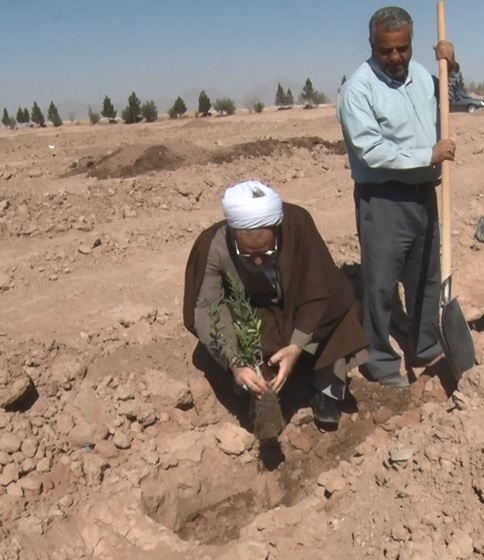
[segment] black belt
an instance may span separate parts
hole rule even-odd
[[[440,180],[437,180],[433,181],[425,182],[413,184],[408,184],[397,182],[400,186],[400,184],[405,188],[411,188],[415,190],[417,192],[428,189],[433,188],[440,184]]]
[[[398,181],[388,181],[384,183],[356,183],[357,187],[376,186],[383,186],[387,185],[391,188],[394,187],[398,187],[406,190],[410,189],[418,193],[419,192],[435,187],[439,185],[441,181],[439,180],[435,180],[433,181],[423,182],[419,183],[409,184]]]

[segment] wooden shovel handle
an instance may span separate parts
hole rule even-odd
[[[441,265],[442,271],[442,278],[444,282],[451,277],[451,186],[450,175],[451,169],[449,160],[443,160],[442,165],[441,206],[441,227],[442,261]],[[450,139],[449,110],[448,83],[448,71],[447,60],[441,59],[439,62],[439,85],[440,105],[441,139]],[[445,5],[444,0],[438,0],[437,5],[438,27],[438,37],[439,41],[446,40],[446,28]]]

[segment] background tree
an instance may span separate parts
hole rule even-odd
[[[199,96],[198,103],[198,113],[203,117],[211,116],[210,115],[210,110],[212,106],[210,99],[204,90],[202,90]]]
[[[279,82],[278,84],[275,99],[275,105],[281,109],[286,109],[292,107],[294,104],[294,98],[292,92],[289,87],[286,93],[282,86]]]
[[[24,110],[24,114],[23,123],[28,124],[30,121],[30,115],[28,110],[25,106]]]
[[[103,108],[101,112],[102,116],[106,118],[110,121],[114,121],[116,119],[117,111],[115,110],[113,105],[109,97],[107,95],[104,97],[103,104]]]
[[[25,114],[23,109],[19,106],[18,111],[17,109],[16,119],[19,124],[24,124],[25,122],[24,117],[25,119]]]
[[[275,97],[275,105],[278,107],[282,107],[286,105],[286,96],[283,89],[281,84],[279,82],[278,84]]]
[[[141,121],[141,114],[140,116],[141,109],[141,102],[135,93],[136,92],[132,92],[128,99],[128,104],[122,112],[122,118],[126,124],[131,124]]]
[[[93,111],[90,105],[89,104],[88,110],[88,114],[91,125],[95,125],[99,123],[100,119],[100,114],[97,112]]]
[[[329,100],[326,95],[322,92],[315,90],[313,94],[312,101],[313,104],[316,105],[324,104],[329,102]]]
[[[265,106],[262,102],[259,101],[254,104],[253,108],[256,113],[260,113],[264,110]]]
[[[187,110],[187,107],[183,99],[179,96],[178,96],[170,110],[168,112],[171,118],[177,118],[185,114]]]
[[[466,87],[465,84],[463,90],[467,92],[476,94],[480,96],[484,95],[484,82],[478,83],[474,82],[476,81],[471,81]],[[456,89],[460,89],[459,87]]]
[[[37,104],[38,103],[34,102],[33,105],[31,112],[31,121],[41,127],[45,127],[45,118],[41,110]]]
[[[261,113],[264,109],[265,106],[256,96],[245,103],[246,108],[248,109],[250,113]]]
[[[158,110],[154,101],[152,100],[144,103],[141,107],[141,114],[144,119],[148,122],[155,122],[158,118]]]
[[[9,128],[11,124],[11,120],[7,109],[5,108],[4,107],[3,113],[2,122],[5,127]]]
[[[236,110],[235,104],[233,100],[229,98],[219,98],[214,102],[213,106],[215,111],[221,115],[225,114],[228,115],[233,115]]]
[[[292,107],[294,104],[294,99],[293,94],[290,88],[289,87],[285,96],[285,105],[289,107]]]
[[[58,110],[52,100],[51,102],[48,109],[48,114],[47,116],[49,121],[53,122],[54,127],[58,127],[62,125],[64,123],[63,122],[58,112]]]
[[[314,90],[313,85],[309,77],[307,79],[301,93],[301,98],[306,102],[306,106],[312,107],[312,101],[313,103]]]

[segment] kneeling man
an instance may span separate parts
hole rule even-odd
[[[360,322],[360,308],[348,279],[335,264],[309,213],[300,206],[283,202],[273,189],[257,181],[246,181],[227,189],[222,200],[225,220],[211,226],[200,234],[191,251],[185,272],[184,324],[200,341],[212,356],[232,374],[237,385],[258,397],[269,388],[277,392],[281,390],[303,353],[312,355],[314,395],[311,400],[315,420],[323,424],[338,425],[341,413],[340,406],[344,395],[347,372],[367,360],[367,342]],[[277,371],[274,378],[269,381],[259,377],[253,368],[241,363],[214,343],[208,301],[217,304],[221,324],[226,338],[236,345],[232,314],[226,299],[228,295],[228,279],[230,275],[240,281],[261,322],[261,337],[264,360]]]

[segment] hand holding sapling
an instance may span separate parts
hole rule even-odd
[[[212,331],[215,343],[228,359],[236,381],[241,386],[246,385],[253,394],[260,397],[255,408],[254,431],[256,436],[261,440],[271,439],[277,437],[283,429],[285,425],[276,391],[272,389],[262,375],[261,368],[263,361],[263,356],[261,338],[261,322],[246,295],[244,286],[237,278],[228,273],[227,278],[229,284],[230,294],[223,302],[230,307],[233,312],[234,320],[233,325],[237,342],[236,346],[230,343],[221,326],[219,305],[212,302],[206,302],[211,322]],[[283,373],[289,369],[288,357],[284,361]],[[282,376],[275,378],[277,386],[281,387]]]
[[[208,313],[209,313],[214,341],[216,345],[226,357],[233,372],[236,382],[241,386],[245,385],[256,394],[261,394],[269,388],[261,373],[260,367],[263,362],[263,357],[261,339],[261,322],[246,296],[243,284],[235,277],[230,272],[227,276],[230,294],[223,302],[231,308],[234,317],[233,326],[237,343],[231,343],[221,327],[219,306],[213,302],[207,302]]]

